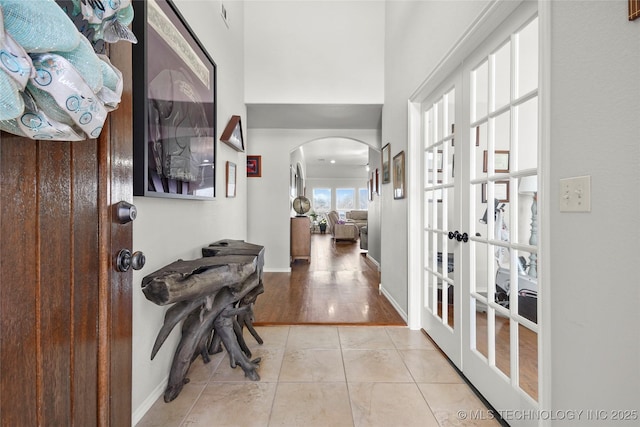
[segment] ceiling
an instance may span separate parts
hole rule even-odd
[[[268,129],[358,129],[381,130],[382,104],[247,104],[247,128]],[[364,171],[368,163],[369,151],[369,145],[346,138],[326,138],[310,142],[303,146],[303,150],[308,172],[315,176],[334,173],[341,169],[350,168]]]

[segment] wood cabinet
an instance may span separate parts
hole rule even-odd
[[[305,259],[310,263],[311,241],[311,236],[310,221],[308,217],[292,217],[290,225],[290,254],[291,262],[293,262],[297,259]]]

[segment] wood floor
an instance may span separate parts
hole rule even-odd
[[[292,325],[315,324],[338,325],[407,325],[386,298],[378,290],[380,275],[376,267],[359,248],[358,242],[333,242],[329,234],[312,234],[311,263],[299,259],[293,263],[291,273],[263,273],[265,293],[259,296],[254,311],[256,325]],[[536,400],[538,396],[537,334],[521,326],[519,330],[520,387]],[[510,376],[509,348],[510,344],[509,322],[501,318],[496,318],[496,365],[505,375]],[[477,350],[487,357],[487,325],[486,312],[477,312],[476,317]],[[449,323],[453,327],[453,305],[448,307]]]
[[[296,260],[292,265],[292,273],[263,273],[265,292],[258,298],[254,311],[256,325],[288,325],[311,324],[349,325],[406,325],[403,319],[384,296],[379,291],[380,275],[375,265],[365,257],[366,252],[360,250],[358,242],[333,242],[329,234],[312,234],[311,262]]]

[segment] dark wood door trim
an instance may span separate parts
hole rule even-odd
[[[123,73],[124,83],[123,95],[119,108],[110,114],[107,130],[100,138],[99,144],[100,158],[100,187],[99,192],[100,206],[101,262],[100,266],[101,300],[100,324],[102,325],[99,341],[99,369],[98,376],[99,426],[120,426],[131,425],[131,407],[132,319],[132,272],[117,272],[115,265],[115,256],[122,248],[132,249],[132,223],[122,224],[116,219],[114,206],[121,201],[133,202],[132,171],[132,113],[131,44],[122,42],[111,46],[110,51],[111,62]]]

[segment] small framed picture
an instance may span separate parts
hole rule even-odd
[[[451,142],[451,146],[454,147],[455,145],[455,124],[452,123],[451,126],[451,137],[452,135]]]
[[[236,196],[236,180],[237,166],[234,162],[226,161],[226,197],[232,198]]]
[[[508,150],[496,150],[494,156],[494,172],[499,173],[509,173],[510,154]],[[488,172],[488,151],[484,149],[483,166],[483,172]]]
[[[247,172],[247,177],[261,177],[261,156],[257,155],[247,155],[247,164],[246,168]]]
[[[442,172],[443,170],[443,152],[442,150],[438,150],[436,160],[437,172]]]
[[[629,21],[633,21],[634,20],[640,18],[640,0],[629,0],[628,3],[628,12],[629,10],[628,17]]]
[[[229,121],[221,136],[220,140],[228,145],[237,151],[244,152],[244,144],[242,130],[241,117],[237,115],[233,115]]]
[[[391,152],[390,143],[387,143],[382,149],[382,184],[389,183],[391,180]]]
[[[405,196],[405,153],[406,152],[402,151],[393,157],[393,199],[403,199]]]
[[[494,198],[498,200],[499,202],[504,203],[509,203],[509,181],[496,181],[494,184]],[[482,200],[481,198],[482,203],[487,203],[487,183],[483,183],[482,186]]]

